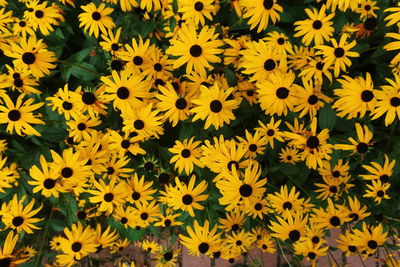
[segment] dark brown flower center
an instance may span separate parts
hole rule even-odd
[[[22,60],[24,63],[29,65],[34,63],[36,59],[35,55],[33,53],[29,52],[25,52],[22,56]]]
[[[252,185],[244,184],[240,186],[239,191],[241,196],[243,197],[247,197],[251,196],[251,195],[253,191],[253,190],[251,186]]]
[[[112,202],[114,198],[114,195],[111,193],[106,193],[104,196],[104,200],[107,202]]]
[[[289,95],[289,90],[285,87],[281,87],[277,89],[276,92],[276,96],[280,99],[286,99]]]
[[[98,12],[96,11],[92,13],[92,19],[96,21],[97,21],[101,19],[101,14]]]
[[[212,112],[217,113],[218,113],[222,110],[222,106],[223,107],[221,102],[218,100],[213,100],[210,104],[210,108]]]
[[[271,70],[275,69],[276,65],[276,63],[273,59],[269,59],[265,61],[264,64],[264,69],[267,71],[273,71]]]
[[[193,197],[191,195],[187,194],[182,197],[182,202],[186,205],[188,205],[192,204],[193,200]]]
[[[123,86],[123,87],[118,88],[117,93],[118,98],[123,99],[123,100],[128,98],[129,96],[129,90],[127,88]]]
[[[322,22],[319,20],[315,20],[312,25],[312,27],[316,30],[318,30],[322,28]]]
[[[197,45],[193,45],[192,47],[191,45],[190,51],[189,51],[191,55],[191,56],[196,57],[197,57],[201,56],[202,52],[202,50],[201,46]]]
[[[13,121],[17,121],[21,118],[21,114],[20,111],[16,110],[11,110],[10,112],[9,110],[8,116],[9,120]]]
[[[346,51],[342,48],[339,47],[334,50],[334,55],[338,58],[340,58],[344,56],[345,52]]]

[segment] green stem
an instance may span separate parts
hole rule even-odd
[[[282,254],[282,255],[284,258],[286,262],[289,266],[289,267],[293,267],[292,266],[286,256],[281,245],[279,240],[277,238],[276,240],[278,245]]]
[[[400,222],[400,219],[392,218],[394,217],[385,216],[385,218],[396,222]]]
[[[62,60],[58,60],[56,61],[62,64],[65,64],[76,67],[80,68],[97,76],[101,76],[101,74],[97,72],[87,68],[75,63],[67,61]]]
[[[49,228],[54,209],[52,206],[51,211],[49,217],[47,221],[47,222],[45,230],[40,246],[37,256],[37,258],[34,267],[36,267],[40,266],[40,261],[42,257],[41,253],[42,253],[43,248],[44,244]]]
[[[336,265],[336,266],[340,266],[333,255],[332,254],[330,250],[328,248],[328,252],[329,254],[332,258]]]
[[[361,256],[359,252],[358,255],[363,266],[364,267],[366,267],[364,263],[364,261]]]

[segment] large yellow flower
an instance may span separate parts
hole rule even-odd
[[[228,123],[236,118],[232,111],[238,107],[240,103],[241,99],[237,100],[238,99],[227,100],[229,96],[233,91],[233,88],[229,88],[225,91],[216,84],[215,83],[212,87],[208,88],[202,85],[200,87],[200,94],[198,98],[192,101],[196,106],[191,109],[191,112],[195,114],[193,121],[200,119],[202,120],[206,120],[204,128],[207,129],[212,125],[217,129],[221,127],[226,123]]]
[[[13,63],[17,68],[21,68],[23,70],[30,70],[33,76],[40,78],[46,75],[50,74],[50,69],[54,69],[57,65],[51,64],[56,60],[55,53],[47,50],[47,46],[42,39],[37,40],[36,36],[34,35],[29,37],[23,38],[18,42],[11,42],[10,50],[5,50],[4,54],[9,57],[14,58]]]
[[[104,34],[107,34],[107,30],[113,28],[115,25],[111,17],[107,16],[113,12],[113,8],[108,7],[107,8],[103,2],[98,8],[94,3],[90,3],[86,5],[81,7],[85,12],[81,13],[78,17],[80,22],[79,27],[84,27],[83,29],[86,33],[89,29],[89,35],[93,35],[97,38],[99,35],[99,31]]]
[[[41,134],[29,124],[44,124],[46,123],[38,118],[42,115],[34,115],[32,112],[44,105],[44,102],[33,104],[34,100],[33,98],[30,98],[24,102],[21,102],[26,94],[21,94],[18,98],[15,105],[8,95],[3,95],[2,98],[5,102],[5,106],[0,105],[0,124],[7,124],[7,129],[5,130],[9,133],[13,133],[14,131],[19,135],[23,136],[27,134],[40,136]]]
[[[215,33],[215,28],[211,28],[208,26],[204,26],[201,30],[199,34],[197,34],[194,24],[184,24],[177,34],[177,39],[170,39],[171,46],[167,48],[166,53],[179,58],[174,61],[173,67],[178,68],[185,64],[186,64],[186,73],[189,74],[194,70],[196,72],[205,73],[205,69],[210,69],[214,68],[209,63],[218,63],[222,60],[216,55],[223,53],[223,49],[219,49],[223,44],[222,40],[217,39],[219,33]]]

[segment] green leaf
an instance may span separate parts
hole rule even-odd
[[[136,241],[140,239],[145,235],[146,231],[146,229],[137,230],[135,229],[130,228],[128,232],[127,238],[132,242]]]
[[[337,118],[335,112],[330,105],[326,104],[325,105],[319,112],[318,121],[318,123],[320,128],[323,129],[327,129],[332,130],[334,127],[336,123]]]
[[[224,72],[228,82],[229,86],[232,86],[230,87],[236,86],[238,81],[237,82],[237,78],[234,72],[229,68],[225,68]]]
[[[67,224],[66,222],[59,219],[52,219],[51,222],[50,226],[54,231],[59,232],[63,231],[66,226],[67,228]]]
[[[93,50],[93,48],[91,47],[83,49],[82,50],[77,53],[76,52],[75,59],[77,63],[81,63]]]

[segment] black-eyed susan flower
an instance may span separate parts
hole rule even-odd
[[[297,241],[306,234],[306,227],[308,219],[308,215],[304,216],[302,212],[298,212],[293,215],[289,215],[285,221],[282,217],[277,216],[276,219],[278,221],[271,221],[269,227],[272,231],[271,235],[283,241],[289,239],[293,242]]]
[[[190,109],[192,106],[192,100],[194,96],[195,90],[182,90],[182,93],[176,90],[172,83],[167,82],[165,86],[158,86],[159,93],[155,96],[159,101],[156,105],[158,110],[164,113],[164,118],[168,120],[174,128],[178,123],[178,122],[187,119],[190,115]]]
[[[208,129],[212,124],[217,130],[221,127],[226,123],[228,123],[236,118],[232,111],[239,107],[240,101],[233,99],[228,99],[229,95],[233,92],[233,88],[229,88],[225,90],[221,88],[215,83],[213,86],[209,87],[204,86],[200,86],[200,94],[197,99],[193,99],[192,102],[195,106],[190,111],[195,114],[193,121],[200,119],[205,121],[204,129]]]
[[[226,213],[226,219],[224,218],[220,218],[219,220],[219,224],[218,228],[222,229],[227,232],[232,231],[238,231],[244,224],[246,220],[244,213],[240,212],[228,212],[230,213]]]
[[[160,115],[158,110],[153,110],[153,104],[150,104],[137,109],[132,109],[131,112],[122,114],[123,122],[124,126],[121,130],[128,132],[135,131],[140,137],[145,138],[153,137],[157,138],[164,133],[164,129],[162,127],[162,118]]]
[[[236,166],[236,170],[241,170],[248,166],[252,161],[245,160],[245,155],[247,151],[247,147],[239,143],[234,140],[225,140],[222,134],[219,138],[215,137],[213,138],[214,144],[213,146],[209,140],[205,140],[201,148],[203,150],[202,155],[201,162],[215,173],[217,174],[213,181],[218,181],[226,175],[230,175],[233,170],[232,166]]]
[[[353,118],[360,117],[360,118],[364,117],[366,113],[374,110],[377,101],[375,96],[378,92],[374,88],[373,82],[369,73],[366,73],[366,77],[365,79],[361,77],[352,78],[348,76],[344,76],[343,75],[344,79],[337,79],[341,84],[341,88],[334,90],[335,95],[339,96],[339,99],[336,100],[332,107],[336,109],[338,116],[342,117]]]
[[[119,132],[111,130],[110,130],[109,129],[108,134],[110,137],[110,141],[108,152],[109,150],[113,150],[117,151],[116,153],[122,156],[131,153],[132,155],[145,154],[146,154],[146,152],[140,145],[144,138],[143,136],[139,136],[137,132],[135,131],[129,132],[131,131]]]
[[[35,203],[35,199],[32,199],[25,207],[24,203],[25,197],[18,199],[17,195],[14,195],[12,199],[7,206],[7,212],[3,213],[1,219],[7,229],[8,228],[15,229],[19,233],[24,231],[28,234],[35,233],[32,231],[40,228],[34,224],[38,223],[43,219],[33,217],[42,209],[43,205],[35,209],[34,208]]]
[[[153,225],[162,227],[179,226],[183,224],[183,222],[178,220],[181,214],[180,212],[174,214],[172,208],[167,208],[165,215],[160,215],[158,221]]]
[[[316,118],[311,123],[311,127],[310,131],[304,131],[303,133],[299,134],[287,132],[285,134],[287,138],[291,139],[289,144],[296,147],[301,150],[300,156],[301,160],[305,161],[307,166],[316,170],[317,166],[323,166],[323,160],[325,159],[329,160],[331,158],[330,155],[333,151],[332,150],[333,146],[327,142],[329,137],[329,129],[323,129],[320,133],[316,134],[317,124]]]
[[[175,267],[177,263],[177,259],[179,254],[181,250],[179,249],[166,248],[166,249],[161,248],[159,252],[155,253],[154,258],[152,261],[157,267]],[[147,0],[145,1],[149,1],[151,0]]]
[[[182,173],[184,171],[187,175],[191,174],[195,165],[199,167],[203,167],[203,165],[199,159],[201,155],[201,151],[200,147],[198,147],[201,143],[201,141],[194,141],[194,137],[183,140],[183,142],[176,140],[174,146],[168,150],[175,155],[170,159],[170,163],[174,163],[174,169],[178,169],[178,173]]]
[[[13,90],[17,90],[22,93],[29,95],[33,93],[36,94],[41,94],[41,91],[36,88],[38,84],[37,78],[33,77],[29,70],[20,69],[15,67],[14,68],[8,65],[5,65],[8,71],[8,75],[4,74],[0,75],[0,88],[12,88]]]
[[[187,234],[188,232],[189,237],[185,236],[181,234],[179,236],[183,245],[188,248],[190,255],[195,255],[199,256],[200,254],[204,254],[211,255],[214,251],[214,247],[216,247],[221,240],[220,237],[221,233],[217,233],[217,224],[210,230],[210,225],[208,221],[205,221],[203,226],[200,226],[197,220],[195,220],[193,228],[188,226],[186,228]]]
[[[391,14],[386,16],[384,20],[387,21],[386,26],[390,26],[398,23],[399,21],[400,23],[400,3],[397,4],[397,6],[391,7],[390,7],[384,10],[384,12],[394,12]]]
[[[379,180],[371,180],[371,184],[366,184],[367,188],[363,197],[366,197],[373,198],[376,203],[376,204],[380,204],[383,199],[390,199],[390,197],[386,192],[389,188],[391,184],[387,182],[388,183],[383,183]]]
[[[143,240],[140,245],[142,249],[149,253],[156,253],[160,251],[161,251],[162,247],[161,245],[154,241],[147,240]]]
[[[294,53],[293,49],[288,36],[282,33],[275,31],[273,31],[268,33],[264,40],[267,41],[267,44],[272,46],[275,50],[275,51],[283,56]]]
[[[11,42],[10,50],[4,51],[5,55],[9,57],[14,58],[13,62],[14,66],[23,70],[30,70],[33,76],[39,78],[43,77],[50,74],[50,70],[57,66],[53,64],[56,60],[55,53],[51,51],[47,50],[47,46],[42,39],[37,39],[35,35],[20,39],[22,40],[18,42]]]
[[[103,232],[102,228],[100,223],[96,225],[95,233],[96,241],[94,241],[98,244],[96,253],[97,252],[98,252],[104,248],[110,247],[114,245],[115,241],[117,240],[119,236],[116,230],[112,231],[109,225]]]
[[[76,116],[78,113],[78,109],[76,105],[74,105],[74,99],[79,98],[79,96],[76,92],[69,90],[69,88],[68,84],[65,84],[64,88],[59,88],[57,92],[52,96],[46,98],[47,101],[49,101],[48,105],[51,106],[53,111],[57,110],[56,111],[60,114],[63,114],[66,120],[68,120],[72,117]]]
[[[294,213],[302,210],[302,199],[299,198],[300,192],[296,192],[296,188],[294,187],[291,188],[290,193],[286,185],[285,185],[280,188],[280,191],[273,194],[268,194],[268,197],[267,197],[269,205],[274,211],[286,219],[290,213],[292,216]]]
[[[207,189],[208,183],[204,180],[195,186],[196,178],[194,175],[192,175],[187,185],[183,183],[176,176],[175,181],[176,186],[170,188],[166,190],[166,194],[168,198],[167,204],[175,210],[187,211],[191,217],[195,217],[194,210],[202,210],[205,208],[199,202],[207,200],[209,196],[208,194],[204,194],[204,191]]]
[[[296,25],[295,29],[296,33],[295,33],[294,37],[298,37],[302,36],[302,42],[308,46],[313,40],[315,45],[322,45],[325,41],[329,41],[332,36],[334,31],[332,19],[336,13],[332,13],[328,15],[326,13],[326,7],[327,6],[323,5],[320,10],[313,8],[312,10],[307,8],[305,10],[309,18],[305,20],[295,22],[294,25]]]
[[[382,117],[385,113],[385,125],[388,126],[397,118],[400,118],[400,86],[399,88],[400,82],[400,77],[398,74],[394,74],[394,79],[385,79],[390,84],[381,86],[381,90],[376,90],[376,100],[374,108],[372,112],[372,120]]]
[[[65,237],[61,240],[60,239],[61,244],[60,246],[62,251],[66,254],[70,256],[75,260],[80,260],[86,256],[90,253],[96,252],[98,245],[96,241],[96,231],[89,226],[84,227],[80,222],[71,225],[71,231],[68,227],[64,229],[64,233]]]
[[[361,251],[355,245],[355,243],[353,239],[353,235],[351,234],[350,230],[348,230],[343,234],[339,234],[339,236],[336,240],[338,244],[337,243],[337,248],[341,250],[347,256],[349,256],[356,253]]]
[[[353,230],[352,238],[355,246],[362,250],[366,250],[370,253],[374,253],[378,247],[385,244],[387,239],[388,232],[384,231],[383,227],[381,223],[376,226],[368,225],[364,222],[363,222],[361,230],[357,229]]]
[[[340,179],[334,178],[330,176],[322,176],[324,183],[315,183],[315,186],[318,188],[314,191],[320,194],[316,197],[325,200],[328,198],[333,198],[337,201],[343,192],[341,185],[342,184],[342,180]]]
[[[360,14],[360,18],[369,17],[377,17],[377,15],[374,11],[379,10],[379,7],[375,5],[377,5],[377,1],[367,0],[362,0],[360,4],[360,6],[356,12]]]
[[[87,159],[79,159],[80,153],[70,148],[62,150],[62,156],[53,150],[51,150],[53,161],[50,166],[50,168],[55,168],[59,170],[59,174],[61,178],[62,185],[65,190],[70,190],[77,186],[84,186],[87,180],[87,178],[91,176],[90,166],[86,165]]]
[[[241,137],[237,137],[240,142],[246,147],[247,147],[247,151],[245,156],[253,159],[254,158],[259,154],[263,154],[267,144],[267,139],[266,137],[262,135],[260,131],[255,131],[254,135],[253,135],[247,130],[246,129],[245,135],[246,139],[245,139]]]
[[[334,77],[338,77],[341,71],[345,72],[347,67],[351,66],[351,60],[348,58],[355,57],[359,57],[359,52],[349,51],[356,46],[356,41],[347,42],[348,34],[343,34],[340,38],[339,42],[332,38],[331,41],[333,46],[320,45],[314,47],[319,50],[316,54],[324,56],[325,69],[326,69],[333,65],[334,69]]]
[[[120,223],[124,228],[141,229],[141,225],[139,221],[139,216],[137,213],[135,208],[131,206],[124,207],[123,205],[118,205],[113,209],[113,213],[112,215],[114,220]]]
[[[276,252],[276,243],[274,239],[272,238],[270,234],[266,234],[261,237],[262,238],[256,241],[257,247],[261,249],[261,251],[265,253],[266,252],[271,254]]]
[[[306,240],[301,242],[300,241],[295,243],[293,247],[295,251],[296,254],[305,256],[308,261],[313,262],[313,266],[315,266],[315,264],[319,256],[320,257],[326,255],[329,248],[329,247],[322,243],[315,244],[310,240]]]
[[[281,120],[279,120],[275,122],[275,118],[271,116],[270,122],[266,124],[260,121],[258,121],[258,122],[260,126],[255,129],[262,134],[261,135],[265,138],[267,144],[269,144],[272,149],[274,148],[274,144],[275,140],[281,142],[285,141],[284,140],[283,138],[284,134],[279,129],[280,123],[281,125]]]
[[[17,243],[18,239],[19,236],[12,231],[9,231],[5,239],[2,247],[0,247],[0,264],[2,264],[2,266],[10,266],[10,267],[19,265],[28,260],[26,259],[28,258],[16,257],[15,252],[13,252]]]
[[[341,226],[345,223],[350,221],[353,219],[349,216],[349,212],[346,207],[339,205],[335,205],[332,200],[328,197],[328,205],[326,209],[322,208],[314,209],[313,212],[312,217],[310,220],[321,228],[328,229],[337,228]]]
[[[230,247],[233,250],[238,250],[242,252],[247,252],[251,247],[256,240],[256,235],[255,237],[252,233],[242,229],[241,231],[233,232],[231,232],[231,234],[226,236],[226,245]]]
[[[374,141],[372,141],[373,135],[373,134],[369,129],[367,125],[362,125],[358,123],[355,124],[357,136],[357,140],[352,137],[349,137],[348,140],[351,144],[336,144],[334,145],[335,149],[348,150],[353,151],[352,154],[355,153],[364,154],[368,152],[369,148],[373,145]]]
[[[54,31],[54,26],[59,25],[59,22],[64,20],[63,16],[59,9],[58,5],[49,5],[49,2],[45,1],[41,3],[41,2],[32,1],[27,3],[28,10],[24,12],[24,18],[29,21],[32,26],[33,30],[37,31],[38,29],[45,36],[49,34]]]
[[[380,164],[376,162],[370,162],[369,165],[362,165],[363,168],[369,172],[369,174],[364,174],[359,176],[366,180],[379,180],[383,183],[387,183],[392,175],[394,166],[395,166],[396,160],[394,160],[390,161],[387,155],[385,155],[385,159],[383,165]]]
[[[115,25],[112,19],[109,15],[113,12],[113,8],[109,7],[106,7],[104,3],[101,3],[98,7],[93,3],[89,3],[89,4],[80,6],[85,11],[78,16],[80,22],[79,26],[82,27],[83,25],[83,30],[89,34],[89,35],[93,35],[97,38],[99,36],[99,32],[104,33],[102,34],[107,34],[107,30],[113,28]]]
[[[146,228],[152,223],[156,221],[160,214],[160,207],[158,203],[154,200],[152,201],[144,204],[140,202],[137,202],[135,212],[138,217],[137,223],[140,227],[145,228]]]
[[[289,163],[295,165],[296,163],[296,162],[300,161],[300,158],[298,149],[289,147],[284,147],[286,148],[282,148],[280,153],[279,154],[280,161],[284,163]]]
[[[358,199],[355,197],[353,197],[353,198],[349,196],[347,205],[350,213],[349,216],[350,217],[352,218],[352,222],[357,222],[367,217],[372,214],[369,212],[367,212],[367,206],[362,206]]]
[[[222,53],[223,49],[217,48],[223,45],[223,42],[217,38],[218,34],[215,33],[215,29],[205,25],[198,34],[193,24],[183,24],[181,29],[177,32],[177,39],[170,39],[170,46],[166,51],[167,54],[178,57],[173,64],[173,68],[178,68],[185,64],[186,64],[186,73],[189,74],[193,71],[201,73],[205,73],[205,69],[211,69],[212,67],[209,63],[218,63],[222,61],[217,55]]]
[[[114,108],[120,110],[124,114],[129,113],[131,109],[135,109],[143,107],[143,99],[149,98],[150,83],[146,80],[145,81],[143,76],[136,75],[132,75],[132,73],[127,70],[124,70],[120,72],[114,71],[112,73],[112,79],[107,77],[101,77],[102,82],[106,85],[105,91],[108,95],[106,97],[108,101],[112,101]]]
[[[269,206],[267,200],[263,198],[259,198],[252,200],[250,203],[244,206],[244,212],[248,215],[253,217],[254,219],[258,217],[258,218],[262,219],[265,215],[269,213],[272,210],[267,206]]]
[[[104,110],[106,109],[104,96],[105,92],[105,86],[100,87],[96,89],[92,88],[86,88],[84,89],[80,86],[74,91],[78,94],[71,94],[72,100],[75,105],[77,105],[77,110],[82,112],[78,114],[81,114],[88,111],[89,116],[94,117],[98,116],[98,114],[103,114],[104,116],[107,112]]]
[[[182,15],[182,19],[189,22],[189,23],[192,22],[196,25],[200,24],[202,27],[205,23],[205,18],[206,18],[210,21],[214,20],[213,19],[212,13],[215,11],[214,0],[190,0],[188,1],[180,1],[181,5],[178,11],[183,14]]]
[[[283,8],[278,4],[276,0],[241,0],[241,5],[244,9],[243,18],[249,18],[247,23],[250,24],[250,28],[251,30],[257,27],[257,32],[261,32],[267,28],[270,20],[274,24],[281,18],[279,13],[283,11]]]
[[[257,42],[254,41],[245,43],[246,49],[242,49],[240,52],[242,59],[240,66],[244,68],[243,73],[246,74],[252,75],[252,80],[257,81],[263,81],[269,77],[273,73],[280,73],[286,71],[286,62],[279,53],[276,52],[279,50],[274,48],[265,41],[260,40]]]
[[[70,138],[71,136],[75,142],[79,142],[83,139],[87,139],[95,131],[94,127],[98,126],[103,122],[97,117],[93,118],[87,115],[76,115],[68,121],[66,123],[68,127],[69,134]]]
[[[296,98],[296,90],[298,85],[294,84],[295,76],[293,72],[290,71],[286,73],[278,72],[270,74],[269,79],[259,81],[256,85],[258,89],[257,91],[259,95],[259,102],[262,109],[269,115],[279,115],[277,116],[286,115],[289,111],[293,111],[294,106],[297,101]]]
[[[40,136],[41,134],[29,124],[45,124],[45,122],[40,119],[41,115],[40,114],[36,115],[32,113],[39,108],[45,104],[42,102],[33,104],[34,100],[32,97],[23,102],[23,98],[25,97],[25,94],[21,94],[18,98],[15,104],[12,101],[9,96],[4,94],[1,97],[5,104],[0,105],[0,124],[7,124],[6,132],[12,133],[15,131],[19,135],[23,136],[27,134]]]
[[[125,204],[128,194],[127,187],[126,183],[122,182],[116,183],[116,178],[111,179],[109,184],[107,184],[102,180],[97,181],[93,181],[94,189],[87,191],[92,195],[89,199],[91,203],[100,205],[98,207],[98,211],[104,211],[107,215],[111,214],[115,205]]]
[[[119,58],[127,62],[126,66],[127,70],[129,70],[134,73],[137,73],[144,69],[149,68],[150,62],[150,55],[151,49],[150,40],[148,39],[144,41],[142,37],[139,34],[139,41],[132,37],[131,45],[127,44],[124,46],[125,50],[122,50],[117,54]]]
[[[344,12],[349,9],[353,11],[354,11],[357,9],[358,5],[361,1],[362,0],[326,0],[326,6],[332,10],[332,11],[336,11],[336,9],[340,9],[339,10]],[[320,2],[322,0],[317,0],[317,2]]]
[[[133,204],[137,202],[138,202],[146,203],[151,201],[155,198],[152,196],[156,191],[156,190],[152,188],[153,184],[153,182],[149,181],[145,181],[145,177],[143,176],[139,177],[137,173],[134,173],[127,182],[127,185],[130,187],[131,191],[129,196],[127,199],[127,201]]]
[[[295,113],[301,111],[299,115],[300,119],[307,114],[308,114],[310,118],[314,118],[319,110],[326,104],[324,103],[329,103],[333,100],[322,93],[322,91],[317,87],[319,86],[315,86],[312,80],[307,81],[306,79],[302,78],[302,82],[304,87],[298,85],[296,94],[297,100],[296,106],[294,109]]]
[[[226,210],[229,211],[235,208],[235,206],[241,203],[248,205],[254,200],[258,198],[262,197],[266,189],[264,186],[267,182],[265,178],[260,180],[261,171],[258,163],[254,161],[245,171],[244,175],[242,177],[237,171],[235,165],[232,165],[232,170],[231,174],[225,173],[225,179],[217,180],[216,186],[220,191],[222,195],[218,202],[222,205],[227,205]]]
[[[123,45],[121,44],[119,40],[120,38],[122,28],[121,27],[117,29],[115,33],[110,29],[108,29],[107,33],[102,33],[101,36],[104,41],[99,42],[99,45],[106,51],[114,55],[118,52]]]
[[[317,90],[319,88],[318,87],[322,86],[325,76],[331,83],[332,81],[332,72],[331,74],[332,67],[326,68],[325,67],[325,63],[322,57],[318,56],[314,56],[312,57],[308,57],[307,59],[307,63],[302,69],[300,73],[300,76],[304,76],[304,77],[308,82],[312,79],[316,80],[315,81],[314,84]]]
[[[41,170],[35,165],[30,168],[29,174],[33,180],[28,181],[28,185],[29,184],[33,186],[33,193],[42,192],[40,193],[46,197],[53,196],[57,198],[59,197],[59,193],[65,192],[62,186],[61,181],[59,178],[59,166],[54,165],[51,167],[42,154],[40,160]]]

